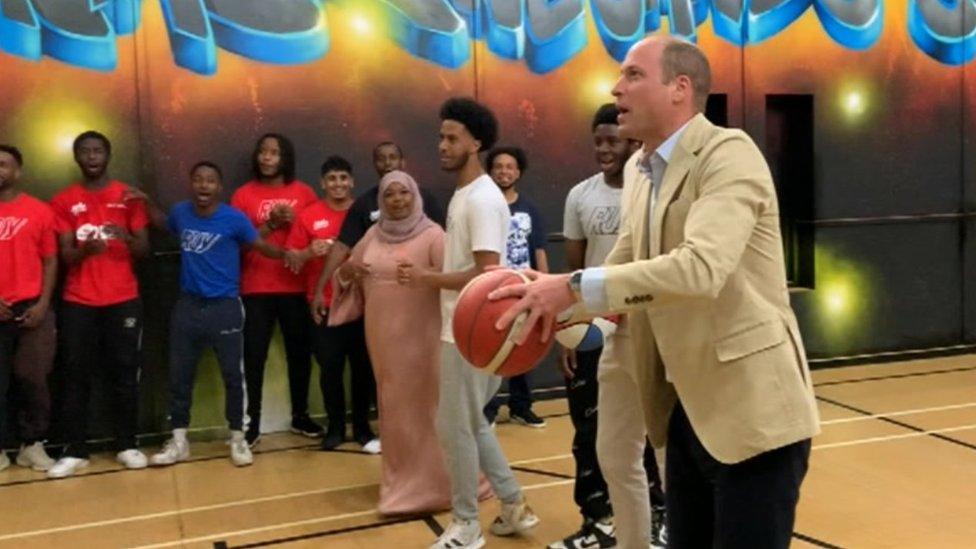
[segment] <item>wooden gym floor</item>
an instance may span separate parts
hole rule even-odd
[[[380,458],[359,453],[353,444],[336,453],[318,453],[308,439],[286,434],[264,436],[254,466],[237,470],[226,458],[227,447],[221,442],[193,444],[193,461],[173,467],[143,471],[121,471],[108,454],[95,457],[85,475],[56,482],[15,466],[0,474],[0,547],[334,547],[339,548],[426,547],[449,520],[449,515],[386,520],[374,514]],[[810,472],[804,485],[793,546],[861,548],[889,547],[976,548],[976,355],[819,371],[814,374],[825,429],[815,441]],[[548,416],[548,426],[540,430],[500,423],[497,432],[533,507],[543,520],[530,538],[510,540],[485,535],[490,547],[541,547],[575,530],[580,521],[572,501],[571,426],[563,399],[536,403],[538,414]],[[495,501],[483,505],[482,518],[486,528],[498,508]]]

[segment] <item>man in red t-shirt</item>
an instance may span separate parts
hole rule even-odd
[[[138,412],[139,363],[143,316],[133,261],[148,252],[148,216],[143,201],[126,201],[128,185],[109,178],[107,171],[111,154],[111,145],[105,135],[90,130],[78,135],[72,147],[82,175],[81,181],[70,185],[52,199],[51,204],[57,219],[61,257],[67,268],[61,313],[61,341],[65,387],[62,412],[64,433],[67,444],[63,457],[47,473],[52,479],[70,476],[88,464],[89,450],[86,444],[90,381],[97,369],[105,369],[110,383],[118,462],[131,469],[145,468],[148,460],[136,447]]]
[[[322,444],[322,450],[333,450],[345,441],[345,401],[344,372],[347,357],[350,363],[354,439],[365,447],[376,447],[368,445],[377,438],[369,426],[369,409],[375,393],[375,384],[367,351],[362,320],[330,328],[326,320],[332,299],[332,286],[330,282],[323,290],[323,306],[313,312],[316,322],[312,322],[313,349],[321,370],[320,385],[328,418],[328,428]],[[306,280],[307,298],[310,305],[315,301],[317,284],[323,268],[325,259],[338,235],[353,201],[351,190],[354,185],[352,165],[342,156],[332,156],[322,164],[320,184],[324,193],[324,198],[304,210],[293,225],[286,243],[286,263],[294,272],[303,274]]]
[[[17,188],[21,173],[22,155],[16,147],[0,144],[0,265],[5,265],[0,270],[0,449],[5,432],[8,408],[6,399],[12,373],[19,402],[19,432],[22,444],[16,459],[18,465],[46,472],[55,462],[47,455],[42,442],[48,430],[50,415],[50,395],[46,379],[52,368],[56,346],[55,316],[49,307],[57,276],[57,248],[54,215],[45,203],[22,192]],[[6,454],[0,451],[0,471],[9,466],[10,462]]]
[[[311,372],[311,349],[308,308],[305,302],[305,279],[290,271],[282,261],[268,258],[253,249],[245,253],[241,281],[241,296],[245,309],[244,346],[244,364],[247,390],[249,423],[246,436],[249,445],[255,445],[260,435],[263,382],[266,361],[275,323],[280,323],[287,362],[292,412],[291,431],[313,438],[321,437],[324,429],[308,417],[308,395]],[[271,133],[259,138],[252,153],[252,171],[254,179],[240,187],[231,197],[231,205],[244,213],[267,242],[283,248],[291,226],[305,207],[319,201],[311,187],[295,178],[295,153],[291,141],[279,134]]]

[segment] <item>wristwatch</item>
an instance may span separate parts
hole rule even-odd
[[[570,289],[574,296],[577,300],[581,300],[582,298],[581,286],[583,273],[584,271],[581,269],[573,272],[570,276],[568,283]]]

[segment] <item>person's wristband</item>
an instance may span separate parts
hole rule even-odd
[[[570,290],[578,302],[582,300],[582,291],[581,287],[582,281],[583,270],[575,270],[570,276],[568,283]]]

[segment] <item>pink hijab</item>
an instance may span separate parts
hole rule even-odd
[[[434,225],[434,222],[427,217],[423,208],[423,200],[416,182],[410,175],[402,171],[396,170],[386,174],[380,181],[378,195],[378,202],[380,210],[380,218],[378,222],[378,238],[384,242],[393,243],[400,243],[412,239]],[[393,182],[404,184],[413,196],[413,210],[407,218],[399,220],[390,219],[385,207],[384,194]]]

